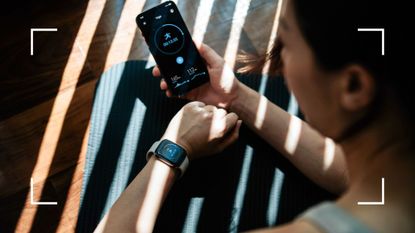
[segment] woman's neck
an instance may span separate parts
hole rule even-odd
[[[391,172],[398,175],[404,171],[399,169],[411,169],[411,173],[413,171],[415,158],[413,155],[415,151],[413,143],[413,132],[409,130],[409,126],[404,120],[400,119],[396,116],[397,112],[388,111],[357,134],[352,137],[345,140],[340,143],[345,153],[350,177],[350,187],[357,185],[364,180],[376,175],[381,176]],[[403,166],[402,168],[397,166]]]
[[[384,103],[384,109],[374,121],[352,137],[340,142],[345,153],[347,165],[350,177],[350,185],[348,191],[345,196],[350,198],[350,200],[359,199],[354,202],[366,199],[382,199],[381,190],[382,178],[384,178],[385,186],[385,200],[400,202],[400,198],[408,199],[415,204],[415,200],[412,200],[415,195],[415,188],[413,184],[415,177],[415,149],[412,123],[404,119],[404,117],[393,103]]]
[[[412,218],[415,214],[415,189],[414,185],[415,175],[415,153],[412,134],[410,127],[391,113],[388,117],[385,113],[383,118],[374,122],[352,138],[342,141],[341,144],[345,153],[350,176],[350,184],[349,188],[343,196],[338,200],[338,204],[351,212],[357,217],[367,224],[374,227],[381,232],[382,226],[389,226],[409,228],[411,229],[415,228]],[[358,201],[369,202],[380,202],[384,199],[384,205],[375,206],[367,207],[369,206],[358,205]],[[382,178],[384,178],[384,192],[382,192]]]

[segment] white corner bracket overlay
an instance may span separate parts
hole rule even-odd
[[[57,205],[57,202],[42,202],[34,201],[34,192],[33,187],[34,189],[33,185],[34,181],[33,182],[33,177],[31,178],[30,189],[30,198],[31,198],[30,200],[32,205]]]
[[[382,194],[382,198],[380,202],[362,202],[360,201],[356,203],[359,205],[382,205],[382,207],[385,203],[385,180],[382,176],[381,180],[382,182],[382,188],[381,186]]]
[[[381,32],[382,42],[381,55],[384,56],[385,54],[385,29],[383,28],[358,28],[357,30],[360,32]]]
[[[30,31],[30,55],[33,56],[34,54],[33,50],[34,52],[33,46],[34,48],[33,38],[34,32],[55,32],[59,30],[56,28],[31,28]]]

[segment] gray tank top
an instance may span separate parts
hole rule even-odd
[[[324,202],[307,210],[296,219],[299,220],[305,220],[313,224],[326,233],[374,233],[374,231],[370,230],[367,226],[341,208],[332,202]]]

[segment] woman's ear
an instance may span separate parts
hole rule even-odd
[[[342,108],[346,111],[357,111],[365,108],[371,104],[374,98],[376,89],[374,78],[372,74],[365,68],[360,65],[350,65],[342,71],[340,100]]]

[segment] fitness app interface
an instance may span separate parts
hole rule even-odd
[[[181,95],[202,84],[209,81],[208,71],[204,62],[200,56],[187,28],[174,2],[168,1],[138,15],[136,19],[136,23],[140,29],[159,68],[170,89],[174,95]]]

